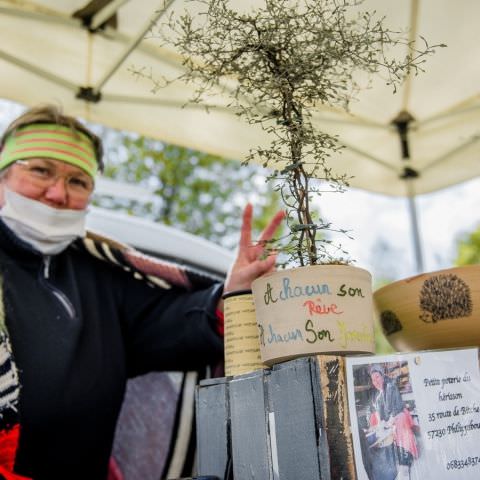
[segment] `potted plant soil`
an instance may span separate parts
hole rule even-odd
[[[412,70],[418,70],[426,55],[434,51],[426,42],[423,50],[406,49],[409,53],[400,60],[388,54],[395,46],[410,46],[404,36],[388,30],[375,14],[361,10],[361,2],[354,0],[267,0],[245,3],[240,12],[231,8],[228,0],[198,0],[205,8],[201,15],[186,14],[179,19],[172,19],[169,26],[174,30],[175,45],[185,59],[183,80],[194,83],[198,89],[195,101],[201,102],[208,95],[220,92],[231,97],[231,106],[242,119],[263,128],[270,143],[252,149],[243,163],[259,162],[272,171],[268,178],[280,193],[287,212],[288,235],[269,247],[280,254],[289,267],[254,281],[253,290],[263,361],[269,364],[297,356],[318,353],[374,352],[371,275],[365,270],[352,266],[341,248],[328,239],[329,232],[336,229],[319,215],[317,198],[327,192],[342,192],[348,185],[348,172],[335,173],[332,155],[340,153],[342,147],[335,137],[315,129],[311,120],[318,106],[346,109],[358,88],[356,77],[381,73],[394,88]]]

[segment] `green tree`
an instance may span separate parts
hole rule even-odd
[[[152,200],[148,202],[99,196],[94,199],[95,204],[105,207],[120,210],[182,229],[193,234],[201,236],[227,248],[232,248],[237,245],[243,207],[248,201],[252,202],[257,210],[253,227],[256,232],[261,231],[270,217],[280,209],[279,197],[265,181],[265,174],[262,168],[253,166],[247,169],[239,168],[238,162],[182,147],[167,144],[138,135],[107,132],[104,129],[101,133],[107,147],[107,165],[103,176],[145,187],[153,192]]]
[[[470,233],[463,236],[457,243],[457,257],[454,263],[458,266],[460,266],[480,263],[480,225],[477,229]]]

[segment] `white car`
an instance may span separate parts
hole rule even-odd
[[[130,245],[147,254],[194,268],[210,274],[220,279],[224,277],[233,259],[232,252],[207,240],[172,227],[123,213],[98,207],[91,206],[87,218],[87,229],[109,237],[120,242]]]
[[[170,260],[210,274],[220,279],[224,277],[234,257],[233,252],[203,238],[187,233],[175,228],[113,210],[91,206],[87,218],[87,228],[93,231],[107,236],[122,243],[128,244],[143,252],[166,260]],[[152,193],[142,187],[100,178],[97,183],[96,192],[100,194],[144,201],[148,201],[151,197]]]

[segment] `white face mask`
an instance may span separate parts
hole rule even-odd
[[[85,236],[85,222],[86,210],[76,210],[56,209],[42,203],[19,194],[3,186],[4,196],[4,205],[0,211],[0,216],[5,223],[16,235],[39,251],[44,254],[58,254],[77,238]]]

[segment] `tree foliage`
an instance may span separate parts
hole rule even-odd
[[[405,37],[384,27],[383,20],[372,13],[358,11],[359,0],[263,0],[257,8],[245,11],[232,10],[228,0],[197,0],[205,7],[202,15],[185,14],[180,18],[172,18],[169,24],[171,34],[163,35],[175,45],[185,59],[183,80],[196,86],[196,96],[193,101],[202,102],[212,93],[228,94],[237,114],[251,124],[259,124],[271,138],[270,146],[253,148],[243,163],[247,164],[254,160],[273,170],[269,178],[276,180],[276,186],[288,211],[289,240],[278,248],[287,253],[292,263],[303,264],[331,263],[338,254],[322,232],[332,230],[331,224],[321,218],[312,206],[312,196],[328,190],[342,192],[348,185],[348,174],[334,174],[328,163],[329,157],[341,148],[336,138],[315,129],[310,121],[317,105],[326,105],[346,110],[358,87],[354,76],[359,72],[369,75],[382,72],[394,88],[410,71],[418,71],[425,55],[434,51],[425,41],[423,50],[410,49],[405,58],[397,59],[388,56],[389,47],[409,44]],[[312,179],[320,179],[321,185]]]
[[[466,235],[458,241],[457,248],[457,256],[455,264],[459,266],[475,264],[480,264],[480,226],[477,229],[470,233]]]
[[[118,209],[176,227],[208,239],[227,248],[232,248],[238,244],[238,235],[241,223],[241,212],[247,201],[252,201],[257,209],[254,226],[254,230],[259,231],[264,227],[268,219],[280,208],[279,199],[270,186],[265,183],[265,177],[261,168],[238,169],[238,162],[204,153],[131,134],[118,134],[114,139],[110,133],[107,154],[109,158],[104,176],[146,187],[154,193],[150,202],[112,198],[96,198],[95,203],[109,208]]]

